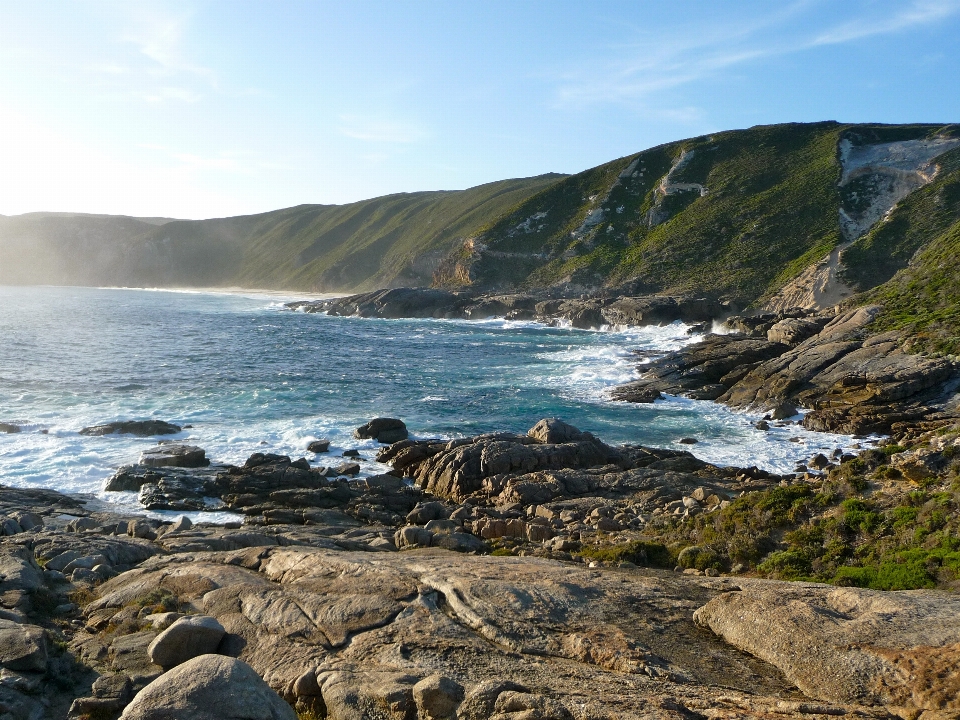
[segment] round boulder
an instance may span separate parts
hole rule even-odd
[[[139,692],[121,715],[121,720],[178,720],[185,717],[194,720],[296,720],[297,716],[291,707],[264,682],[250,666],[235,658],[206,654],[187,661],[156,679]]]
[[[413,694],[420,720],[443,720],[454,717],[457,708],[464,698],[464,689],[459,683],[447,677],[440,675],[432,675],[418,682],[413,688]]]
[[[354,436],[358,439],[374,439],[383,444],[391,444],[408,438],[408,432],[404,422],[395,418],[375,418],[354,431]]]
[[[196,615],[181,618],[177,620],[155,638],[148,647],[148,656],[153,663],[167,669],[181,664],[195,657],[215,652],[226,631],[214,617]]]

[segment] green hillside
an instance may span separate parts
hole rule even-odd
[[[429,285],[436,265],[455,245],[501,214],[564,176],[548,175],[496,182],[461,191],[400,194],[339,206],[306,205],[256,215],[197,221],[168,221],[160,225],[153,219],[43,214],[0,218],[0,283],[16,284],[106,285],[175,287],[226,286],[324,291],[371,289],[394,285]]]
[[[462,283],[467,276],[480,287],[534,287],[563,283],[590,288],[617,286],[630,292],[696,293],[728,298],[745,305],[758,304],[843,242],[840,220],[841,207],[855,213],[863,197],[838,186],[842,171],[837,145],[844,137],[863,143],[922,138],[953,129],[939,125],[891,126],[858,126],[827,122],[769,126],[720,133],[660,146],[565,179],[532,198],[484,230],[477,242],[458,252],[442,280],[450,284]],[[907,258],[958,212],[955,166],[960,150],[951,151],[935,184],[919,190],[939,207],[937,213],[923,212],[924,224],[917,224],[915,236],[906,241],[892,228],[883,238],[894,237]],[[871,272],[858,247],[849,251],[864,290],[888,279],[899,267],[885,245],[880,253],[866,249],[878,271]]]
[[[960,220],[960,126],[939,124],[871,125],[826,122],[763,126],[708,135],[658,146],[570,176],[552,175],[491,183],[462,191],[398,194],[340,206],[304,205],[251,216],[196,221],[40,214],[0,219],[0,283],[154,286],[231,286],[314,291],[360,291],[399,286],[469,287],[475,291],[550,289],[567,293],[694,294],[726,299],[742,307],[760,307],[771,298],[794,304],[806,292],[797,279],[832,252],[841,286],[831,297],[865,292],[902,276],[896,275]]]

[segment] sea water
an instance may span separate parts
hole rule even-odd
[[[372,461],[376,442],[354,440],[352,430],[375,416],[403,418],[414,438],[453,438],[494,431],[525,432],[542,417],[558,417],[613,444],[632,443],[689,450],[706,461],[786,472],[816,453],[851,447],[852,437],[812,433],[795,424],[763,432],[753,427],[758,415],[737,413],[719,404],[672,397],[650,404],[611,402],[609,390],[638,376],[637,363],[697,340],[684,324],[592,332],[527,322],[344,318],[290,311],[276,295],[47,287],[0,287],[0,421],[20,425],[20,434],[0,434],[0,484],[93,494],[133,509],[135,495],[101,492],[105,481],[119,466],[136,462],[140,453],[161,439],[201,446],[213,462],[238,464],[256,451],[306,457],[314,464],[336,464],[344,448],[361,449],[364,474],[385,470]],[[90,437],[78,434],[86,426],[128,419],[160,419],[185,427],[178,435],[147,439],[121,435]],[[305,450],[309,442],[322,437],[331,440],[331,454],[315,456]],[[680,444],[683,438],[696,438],[695,445]]]

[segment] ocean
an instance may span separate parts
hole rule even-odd
[[[0,287],[0,422],[19,424],[23,432],[0,435],[0,484],[93,494],[125,511],[137,509],[133,493],[103,493],[103,483],[119,466],[133,462],[158,440],[120,435],[89,437],[78,434],[83,427],[117,420],[158,419],[189,427],[168,439],[201,446],[213,462],[241,463],[255,451],[305,456],[314,464],[331,464],[330,456],[306,453],[309,441],[328,437],[334,457],[350,447],[362,450],[364,475],[385,470],[372,460],[376,442],[353,440],[352,430],[375,416],[401,417],[415,438],[453,438],[494,431],[524,432],[543,417],[558,417],[613,444],[632,443],[689,450],[706,461],[792,473],[798,460],[854,444],[852,437],[813,433],[793,424],[763,432],[752,427],[759,415],[738,413],[716,403],[670,397],[649,406],[609,401],[609,389],[637,377],[637,362],[697,340],[685,325],[590,331],[525,322],[342,318],[291,311],[283,303],[300,297],[271,294],[48,287]],[[697,438],[696,445],[679,444],[681,438]]]

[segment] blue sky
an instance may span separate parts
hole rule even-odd
[[[197,218],[253,213],[304,203],[342,203],[396,192],[463,188],[499,179],[580,170],[671,140],[757,124],[831,119],[855,122],[960,122],[960,0],[831,0],[700,2],[484,0],[475,2],[326,2],[0,2],[0,215],[44,210]]]

